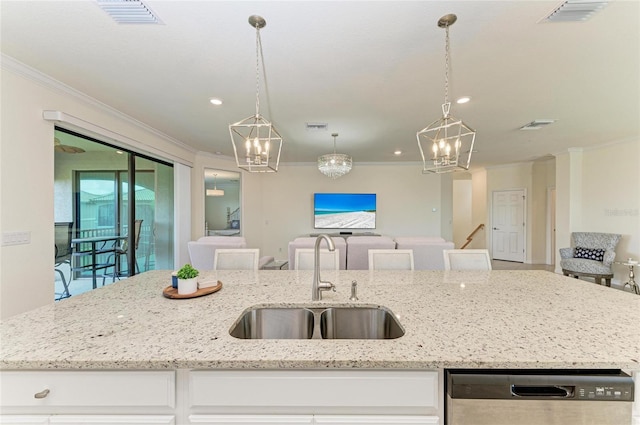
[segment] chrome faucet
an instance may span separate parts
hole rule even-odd
[[[320,245],[323,239],[326,240],[329,251],[335,251],[335,245],[332,239],[327,234],[319,234],[315,242],[314,249],[314,270],[312,286],[312,301],[317,301],[322,299],[321,291],[331,290],[335,291],[335,285],[328,281],[322,281],[320,277]]]

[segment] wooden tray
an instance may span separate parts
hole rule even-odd
[[[189,294],[184,294],[182,295],[178,293],[178,289],[171,286],[166,287],[163,291],[163,296],[167,298],[174,299],[187,299],[199,297],[207,295],[219,291],[222,287],[222,282],[218,281],[217,285],[200,289],[193,293]]]

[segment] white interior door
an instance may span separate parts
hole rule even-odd
[[[494,260],[502,260],[518,262],[524,262],[525,255],[524,248],[524,230],[526,226],[524,213],[525,209],[525,190],[493,191],[492,214],[492,255]]]

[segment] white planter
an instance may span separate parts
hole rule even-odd
[[[197,276],[196,278],[186,279],[178,279],[178,294],[182,295],[186,295],[194,293],[197,291]]]

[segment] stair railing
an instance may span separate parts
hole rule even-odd
[[[463,249],[469,245],[472,241],[475,234],[479,231],[485,227],[485,225],[484,224],[480,224],[469,234],[471,235],[467,236],[466,241],[463,246],[459,249]]]

